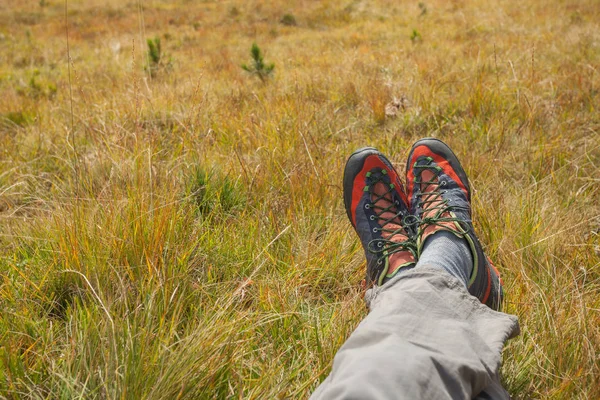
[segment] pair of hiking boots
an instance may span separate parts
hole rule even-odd
[[[347,161],[343,181],[345,206],[349,218],[358,235],[365,250],[367,264],[366,285],[371,286],[384,284],[404,268],[416,265],[427,238],[441,230],[448,231],[467,241],[473,260],[473,266],[468,286],[469,292],[492,309],[499,310],[503,295],[502,284],[498,271],[484,254],[483,249],[474,232],[471,217],[471,192],[467,176],[456,156],[446,144],[437,139],[425,138],[416,142],[411,149],[406,166],[406,191],[401,179],[389,160],[375,148],[367,147],[354,152]]]

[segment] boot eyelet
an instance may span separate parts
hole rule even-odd
[[[370,204],[366,203],[368,204],[365,204],[365,209],[370,209]]]
[[[375,220],[375,216],[374,215],[370,215],[370,217],[369,217],[371,221],[374,221]]]
[[[373,233],[377,233],[378,232],[378,228],[373,228]]]
[[[378,245],[376,246],[380,248],[383,247],[383,242],[379,242],[376,244]]]
[[[404,216],[402,220],[404,225],[407,226],[417,225],[419,221],[418,217],[414,215],[409,215],[411,214]]]
[[[447,182],[445,181],[443,181],[439,184],[442,186],[446,186]]]
[[[381,265],[382,264],[382,260],[377,260],[377,265]]]

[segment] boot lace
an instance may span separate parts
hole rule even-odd
[[[465,211],[469,208],[455,204],[450,205],[450,199],[443,196],[447,191],[447,181],[438,179],[443,171],[441,167],[435,164],[433,158],[429,157],[425,157],[418,160],[413,167],[415,171],[415,187],[420,188],[416,192],[418,229],[420,235],[429,226],[434,225],[442,227],[456,234],[464,236],[468,233],[470,224],[467,224],[467,229],[450,228],[443,222],[470,222],[463,219],[452,216],[451,211],[460,209]],[[421,174],[426,170],[430,170],[433,174],[430,180],[424,181]],[[418,162],[423,160],[423,164]]]
[[[396,188],[390,180],[386,170],[383,169],[379,172],[368,172],[366,176],[370,179],[370,185],[365,186],[364,191],[369,192],[371,201],[364,206],[367,208],[372,208],[375,214],[370,216],[371,221],[377,221],[379,226],[373,229],[374,233],[382,232],[382,236],[369,242],[367,247],[370,252],[374,254],[379,254],[377,264],[382,265],[386,258],[395,253],[403,251],[410,251],[416,259],[417,250],[415,242],[411,239],[412,233],[418,224],[418,220],[414,215],[406,214],[400,209],[400,201],[392,194]],[[385,192],[379,194],[374,191],[375,185],[380,182],[387,188]],[[407,239],[402,241],[391,240],[398,234],[404,235]],[[382,203],[388,206],[381,206]]]

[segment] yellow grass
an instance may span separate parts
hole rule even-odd
[[[4,0],[0,16],[0,398],[305,398],[328,373],[334,353],[366,314],[358,284],[364,274],[363,252],[347,221],[341,199],[341,175],[346,157],[359,146],[372,145],[387,153],[402,172],[409,147],[419,137],[436,136],[449,143],[461,159],[473,183],[476,230],[501,272],[507,293],[505,311],[519,315],[522,333],[506,347],[503,381],[515,398],[590,399],[600,398],[600,10],[596,0],[490,2],[482,0],[372,1],[143,1],[93,0],[64,2]],[[241,69],[255,41],[276,69],[266,84]],[[147,39],[161,39],[163,57],[155,72],[150,76]],[[402,99],[397,116],[386,116],[385,106],[394,99]],[[296,26],[279,22],[288,13],[296,19]]]

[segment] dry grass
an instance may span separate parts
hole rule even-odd
[[[0,310],[0,398],[304,398],[327,376],[334,353],[365,314],[358,285],[364,271],[361,249],[344,217],[340,180],[346,155],[368,143],[390,154],[401,170],[411,142],[423,136],[436,136],[450,143],[461,158],[474,185],[476,224],[486,248],[502,271],[507,291],[506,310],[520,317],[522,332],[505,350],[504,381],[515,398],[590,399],[600,398],[600,53],[600,11],[595,0],[488,2],[481,0],[430,0],[420,7],[417,2],[379,1],[250,1],[190,2],[97,0],[68,2],[70,75],[68,70],[64,2],[7,0],[0,11]],[[276,64],[274,78],[264,84],[241,69],[255,40],[265,52],[265,59]],[[161,37],[165,63],[152,78],[146,70],[146,38]],[[395,119],[385,116],[385,105],[394,98],[406,100]],[[294,15],[296,26],[279,23],[285,14]]]

